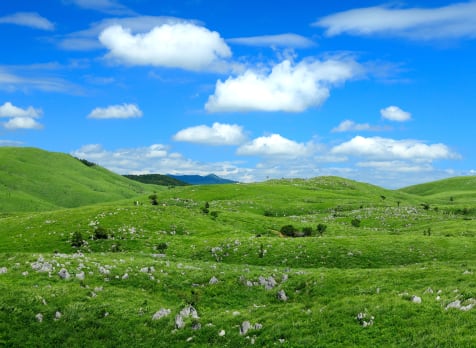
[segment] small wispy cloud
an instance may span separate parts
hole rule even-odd
[[[416,40],[452,39],[457,38],[476,38],[476,22],[474,18],[476,11],[476,1],[469,1],[433,8],[399,8],[388,6],[381,6],[358,8],[329,15],[316,21],[313,25],[325,28],[326,36],[334,36],[344,34],[363,36],[370,36],[374,35],[400,37]]]
[[[125,6],[114,0],[69,0],[68,2],[72,3],[82,8],[97,11],[108,14],[117,15],[128,15],[136,13]]]
[[[54,31],[55,27],[54,23],[43,17],[37,13],[33,12],[18,12],[13,14],[5,16],[0,17],[0,23],[7,24],[11,24],[33,28],[48,31]]]
[[[336,127],[330,131],[334,133],[339,132],[348,132],[369,131],[378,131],[389,130],[389,128],[387,127],[383,127],[379,126],[371,125],[368,123],[357,123],[351,120],[344,120]]]
[[[291,33],[284,34],[272,35],[267,35],[248,37],[244,37],[227,39],[226,41],[233,44],[237,44],[249,46],[266,47],[274,47],[297,48],[305,48],[314,46],[315,42],[303,36]]]
[[[380,110],[380,115],[381,113],[382,118],[392,121],[401,122],[403,122],[411,120],[411,113],[408,112],[403,110],[396,106],[390,106]]]
[[[137,118],[142,117],[143,113],[136,104],[122,104],[120,105],[112,105],[104,108],[98,107],[92,110],[86,118],[101,119],[120,119]]]

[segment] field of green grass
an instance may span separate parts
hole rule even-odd
[[[158,189],[150,186],[139,186],[146,191],[133,196],[63,208],[44,205],[42,211],[27,210],[23,204],[15,211],[13,202],[0,216],[0,347],[315,347],[472,347],[476,345],[476,217],[474,207],[475,177],[454,178],[458,184],[445,185],[438,182],[396,191],[335,177],[273,180],[264,183],[174,187]],[[312,229],[311,236],[291,238],[280,233],[281,227],[291,224],[297,230]],[[321,235],[317,230],[318,224],[327,226]],[[154,190],[157,204],[151,204]],[[54,202],[37,196],[40,201]]]
[[[0,212],[25,211],[42,211],[61,208],[79,207],[84,205],[133,197],[150,190],[147,186],[113,173],[99,166],[88,166],[72,156],[66,154],[49,152],[33,148],[9,147],[0,147]]]

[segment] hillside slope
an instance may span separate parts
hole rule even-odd
[[[37,211],[75,207],[84,205],[117,200],[136,196],[153,190],[146,185],[133,181],[111,172],[99,166],[90,166],[67,154],[50,152],[34,148],[0,147],[0,212],[27,211]]]
[[[442,200],[451,201],[457,199],[470,202],[476,201],[476,176],[463,176],[459,177],[455,177],[436,181],[417,185],[415,185],[400,189],[399,191],[419,196]]]

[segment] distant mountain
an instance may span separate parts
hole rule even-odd
[[[236,181],[225,179],[218,176],[214,174],[210,174],[205,176],[195,175],[171,175],[169,174],[168,176],[192,185],[199,185],[220,184],[224,184],[237,183]]]
[[[184,186],[190,184],[167,175],[155,174],[144,174],[142,175],[124,175],[126,178],[140,182],[148,184],[152,184],[166,186]]]
[[[20,211],[41,211],[75,207],[104,202],[108,202],[137,196],[152,191],[153,187],[125,178],[89,161],[77,159],[68,154],[62,153],[50,152],[34,148],[20,147],[0,147],[0,213]]]

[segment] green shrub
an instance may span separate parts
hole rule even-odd
[[[98,226],[97,226],[94,231],[94,239],[108,239],[108,234],[106,229],[102,227]]]
[[[321,237],[326,230],[327,228],[327,225],[320,223],[317,226],[317,232],[318,232]]]
[[[82,235],[81,232],[77,231],[75,231],[72,236],[71,242],[71,246],[74,247],[80,247],[84,244],[84,240]]]
[[[306,236],[311,236],[312,234],[312,227],[304,227],[302,230],[302,231],[305,237]]]
[[[167,248],[168,248],[168,244],[165,242],[161,242],[157,244],[156,249],[158,251],[162,253],[164,253]]]
[[[282,227],[281,226],[280,232],[284,235],[291,237],[294,237],[297,231],[293,225],[286,225]]]
[[[351,220],[351,225],[354,227],[360,227],[361,221],[360,219],[356,218],[355,218]]]

